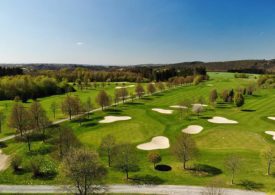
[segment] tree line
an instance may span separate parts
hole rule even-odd
[[[53,78],[51,78],[44,76],[43,76],[18,75],[20,76],[7,76],[0,78],[0,100],[12,100],[16,97],[18,96],[23,102],[25,102],[29,99],[36,99],[42,97],[51,96],[49,95],[61,94],[70,91],[74,91],[73,87],[65,80],[60,81],[60,82]]]
[[[0,66],[0,77],[5,76],[21,75],[23,74],[23,69],[18,67],[4,67]]]

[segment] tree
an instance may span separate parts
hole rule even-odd
[[[87,117],[89,120],[90,116],[90,111],[92,111],[93,107],[93,105],[90,97],[88,97],[84,105],[85,109],[86,111],[87,109]]]
[[[271,173],[271,165],[274,163],[275,159],[275,153],[271,147],[269,147],[262,151],[262,156],[265,160],[267,164],[267,175],[270,175]]]
[[[215,104],[216,101],[218,97],[218,94],[216,89],[212,89],[214,90],[211,90],[209,97],[209,99],[210,103]]]
[[[231,173],[231,184],[234,184],[234,180],[236,172],[237,172],[240,167],[241,163],[241,160],[239,156],[235,155],[232,155],[228,156],[225,160],[225,168],[229,170]]]
[[[29,120],[31,129],[32,129],[38,132],[42,130],[43,138],[44,140],[45,134],[45,128],[49,126],[50,122],[47,116],[45,111],[39,102],[35,101],[30,105],[29,112]]]
[[[153,83],[149,83],[147,86],[147,91],[149,94],[153,94],[156,90],[156,89]]]
[[[59,156],[62,158],[66,155],[72,150],[80,147],[81,145],[80,141],[78,139],[70,128],[66,127],[59,127],[58,130],[59,136],[58,134],[57,144],[59,152]]]
[[[8,124],[9,127],[14,128],[20,133],[21,137],[23,136],[23,131],[27,129],[28,127],[28,114],[27,110],[26,110],[21,102],[14,102],[9,119]]]
[[[118,92],[121,99],[122,99],[123,102],[123,104],[128,95],[128,89],[127,91],[126,87],[123,87],[118,90],[120,92]]]
[[[162,83],[164,82],[159,82],[156,84],[159,91],[163,91],[165,88],[164,84]]]
[[[119,103],[120,97],[120,95],[119,90],[115,90],[114,95],[114,100],[115,106]]]
[[[1,109],[0,111],[0,133],[2,133],[2,128],[4,121],[6,117],[3,111]]]
[[[67,176],[74,184],[81,195],[91,194],[97,192],[101,189],[102,179],[106,176],[107,172],[106,168],[105,168],[99,163],[99,159],[97,153],[89,151],[86,149],[81,148],[79,149],[75,149],[70,152],[66,157],[64,161],[64,166],[65,172]]]
[[[199,104],[194,104],[192,108],[192,111],[198,115],[199,117],[199,115],[203,110],[203,108],[204,110],[203,105]]]
[[[229,93],[228,90],[224,90],[221,95],[222,98],[224,102],[228,102]]]
[[[129,172],[134,171],[138,168],[136,154],[135,148],[134,148],[129,144],[123,144],[118,146],[115,149],[117,153],[117,154],[115,157],[115,167],[126,174],[126,178],[128,181],[129,177]]]
[[[103,138],[101,142],[100,149],[100,154],[102,155],[106,155],[108,159],[108,166],[111,167],[111,164],[113,160],[113,156],[115,155],[115,146],[116,142],[115,137],[111,135],[108,135],[104,137]]]
[[[70,120],[72,119],[72,115],[78,115],[81,110],[82,109],[80,99],[78,97],[74,97],[69,95],[68,94],[62,102],[61,105],[61,109],[64,114],[68,115]]]
[[[54,117],[55,120],[56,117],[56,112],[58,108],[58,106],[56,102],[55,101],[51,103],[51,107],[50,107]]]
[[[241,107],[244,103],[244,98],[242,94],[240,93],[236,93],[234,98],[234,102],[237,107]]]
[[[155,169],[157,163],[161,162],[162,159],[159,153],[152,151],[150,153],[149,151],[148,157],[148,161],[152,163],[153,163]]]
[[[173,148],[173,151],[176,156],[183,164],[183,169],[186,169],[186,163],[196,157],[198,153],[198,149],[197,149],[195,141],[192,139],[191,135],[187,134],[181,134],[177,139],[177,140]]]
[[[96,98],[96,101],[102,108],[103,111],[104,107],[110,106],[111,104],[111,99],[108,95],[104,90],[103,90],[99,92]]]
[[[138,97],[141,98],[143,95],[145,91],[144,90],[143,86],[139,83],[138,83],[136,87],[135,91]]]
[[[135,97],[136,99],[136,93],[135,95],[132,91],[130,94],[131,101],[134,102]]]

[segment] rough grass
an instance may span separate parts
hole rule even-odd
[[[259,190],[271,191],[275,190],[273,176],[266,176],[266,167],[264,162],[260,155],[262,149],[275,143],[270,136],[263,134],[267,130],[275,130],[275,122],[267,119],[267,116],[275,115],[275,103],[274,99],[275,93],[275,89],[258,89],[254,96],[247,97],[245,105],[242,109],[238,109],[231,105],[227,105],[222,108],[213,109],[210,107],[198,117],[194,115],[187,119],[180,119],[178,111],[171,115],[164,115],[150,110],[155,107],[167,109],[169,106],[177,104],[185,98],[196,99],[203,95],[207,99],[211,89],[217,89],[219,93],[224,89],[229,89],[247,85],[256,81],[253,76],[247,79],[234,78],[234,74],[228,73],[210,73],[211,80],[200,84],[197,86],[188,86],[180,88],[144,99],[136,101],[136,103],[119,106],[116,111],[112,110],[94,113],[91,120],[86,120],[81,127],[77,121],[70,122],[66,122],[66,125],[71,126],[81,142],[92,149],[97,150],[101,140],[106,134],[111,134],[116,137],[118,142],[129,142],[135,145],[149,141],[153,136],[163,135],[169,137],[172,146],[177,137],[181,132],[182,128],[192,124],[200,125],[205,128],[201,133],[193,136],[201,153],[196,161],[187,163],[190,168],[195,164],[199,164],[212,167],[213,170],[219,169],[222,173],[214,175],[209,175],[194,173],[194,171],[182,171],[182,165],[172,154],[170,149],[160,150],[161,155],[163,159],[162,164],[171,166],[173,170],[165,172],[157,171],[153,168],[152,164],[147,161],[147,151],[137,151],[139,162],[140,171],[129,175],[143,177],[146,175],[151,175],[160,178],[164,183],[171,184],[194,185],[205,185],[214,179],[218,179],[222,181],[226,187],[230,187]],[[242,159],[242,165],[236,176],[236,185],[230,185],[230,173],[224,167],[224,159],[231,154],[238,154]],[[97,124],[106,115],[118,115],[131,116],[132,120],[118,122],[107,124]],[[124,174],[119,172],[112,168],[109,168],[109,172],[106,182],[111,183],[125,183]],[[239,122],[239,124],[227,125],[209,123],[206,119],[213,116],[222,116]],[[18,151],[9,149],[17,144],[11,144],[5,151],[9,152]],[[8,170],[4,172],[4,176],[10,177],[11,173]],[[18,175],[18,180],[11,180],[17,183],[23,183]],[[58,183],[63,180],[61,176],[53,182]],[[106,164],[106,159],[102,158],[102,162]],[[214,84],[210,87],[206,84]]]

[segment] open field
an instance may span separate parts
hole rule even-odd
[[[260,155],[261,150],[267,146],[275,144],[270,135],[266,135],[264,131],[271,130],[275,130],[275,122],[266,118],[269,116],[275,116],[275,89],[258,89],[253,96],[247,96],[243,108],[239,109],[230,104],[218,104],[216,110],[210,106],[206,107],[204,112],[199,116],[193,115],[188,119],[180,119],[180,115],[177,109],[170,115],[160,113],[152,111],[152,108],[170,109],[170,105],[176,105],[185,98],[197,100],[201,95],[207,100],[211,89],[217,89],[219,93],[224,89],[229,89],[247,85],[257,80],[253,76],[248,79],[238,79],[234,78],[234,74],[228,73],[209,73],[211,79],[196,86],[185,86],[148,97],[121,105],[114,109],[93,113],[92,119],[86,121],[80,126],[78,121],[66,122],[64,125],[70,126],[82,143],[92,149],[98,150],[102,138],[109,134],[115,136],[118,142],[129,142],[135,146],[149,141],[156,136],[164,136],[169,138],[171,147],[176,139],[182,132],[181,130],[190,125],[199,125],[204,128],[199,134],[193,135],[199,149],[200,154],[197,161],[188,163],[188,167],[196,163],[211,166],[215,171],[212,176],[207,176],[199,175],[193,172],[182,170],[182,164],[171,153],[171,149],[164,149],[159,151],[163,159],[161,163],[172,167],[172,171],[164,172],[156,171],[147,160],[148,151],[144,151],[136,149],[139,161],[140,172],[130,173],[130,176],[137,175],[151,175],[156,176],[166,184],[197,185],[205,185],[210,181],[214,179],[218,179],[222,181],[225,187],[243,188],[247,188],[244,183],[250,183],[254,190],[275,191],[274,183],[275,179],[273,176],[266,176],[266,166]],[[64,182],[64,177],[61,173],[51,180],[46,180],[32,179],[30,173],[26,173],[21,175],[14,175],[10,168],[0,174],[0,183],[34,184],[54,184]],[[234,153],[242,157],[242,167],[236,176],[236,185],[230,185],[230,173],[224,169],[224,160],[228,155]],[[3,149],[6,154],[19,153],[26,155],[27,148],[26,144],[17,143],[9,140],[8,147]],[[106,183],[125,183],[124,174],[118,171],[113,168],[109,168],[109,172]],[[113,122],[115,123],[97,123],[108,115],[117,116],[131,116],[132,120]],[[238,122],[238,124],[216,124],[206,121],[214,116],[221,116]],[[49,106],[52,101],[60,101],[61,96],[53,96],[41,99],[42,105],[46,108],[48,113],[50,113]],[[89,90],[90,91],[76,92],[81,99],[85,99],[90,94],[93,98],[97,91]],[[33,148],[38,148],[44,143],[40,142],[33,143]],[[113,94],[114,85],[106,88],[110,94]],[[7,101],[2,101],[0,104],[3,107]],[[102,162],[107,163],[106,159],[102,159]],[[58,118],[64,117],[59,113]]]

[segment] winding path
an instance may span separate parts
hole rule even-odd
[[[128,194],[132,193],[143,194],[157,194],[190,195],[201,195],[205,191],[204,187],[191,186],[173,185],[126,185],[120,184],[122,185],[113,185],[107,186],[107,191],[110,193],[123,193]],[[69,186],[42,185],[0,185],[0,193],[44,193],[70,193],[75,192],[74,190],[69,188]],[[222,189],[223,195],[263,195],[267,193],[232,189]]]

